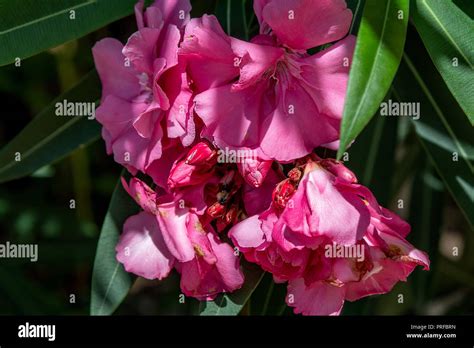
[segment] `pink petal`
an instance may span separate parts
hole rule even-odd
[[[389,250],[394,254],[393,258],[401,262],[406,263],[414,263],[423,266],[424,270],[429,270],[430,261],[428,255],[424,252],[417,249],[402,237],[398,234],[387,232],[389,233],[380,232],[379,235],[384,240],[387,245]]]
[[[342,119],[343,109],[347,87],[349,72],[356,40],[354,36],[350,35],[349,36],[326,49],[312,56],[300,60],[302,72],[301,73],[302,79],[306,82],[308,86],[306,90],[318,106],[320,112],[338,120]]]
[[[406,279],[404,268],[402,264],[388,259],[384,259],[374,264],[374,268],[364,276],[362,280],[358,282],[351,282],[346,285],[346,293],[345,298],[349,301],[354,301],[366,296],[378,294],[383,294],[389,292],[398,281]],[[416,266],[412,263],[411,270]]]
[[[352,12],[348,9],[344,0],[272,0],[264,7],[262,16],[264,21],[270,26],[281,42],[294,49],[308,49],[341,39],[345,36],[348,31],[351,24],[352,16]]]
[[[263,183],[271,167],[273,162],[270,160],[263,160],[258,158],[250,157],[246,157],[240,159],[237,164],[239,171],[247,183],[255,187],[260,187]]]
[[[207,264],[202,258],[196,258],[190,261],[180,264],[178,268],[181,274],[180,286],[183,293],[187,296],[195,297],[200,300],[211,300],[215,298],[220,291],[218,276],[214,265]]]
[[[150,176],[157,185],[166,190],[169,190],[167,183],[168,178],[173,164],[183,153],[183,149],[180,143],[174,139],[170,139],[164,138],[162,142],[162,151],[165,155],[160,157],[159,159],[156,159],[152,162],[147,167],[145,172]]]
[[[269,157],[281,161],[290,161],[304,156],[312,152],[314,148],[320,145],[337,139],[339,130],[337,124],[332,123],[328,117],[320,112],[318,106],[307,92],[300,81],[291,78],[290,82],[281,82],[281,87],[276,90],[276,108],[272,115],[261,121],[260,131],[261,137],[261,150]]]
[[[267,241],[261,227],[261,222],[258,217],[258,215],[254,215],[242,221],[231,228],[228,234],[234,243],[240,249],[244,250],[250,248],[257,248]]]
[[[267,4],[270,0],[254,0],[253,3],[253,8],[257,19],[260,24],[262,23],[262,15],[263,9]]]
[[[214,233],[209,233],[208,236],[210,243],[217,259],[216,267],[221,277],[223,283],[223,287],[226,292],[231,292],[241,287],[244,281],[244,277],[240,268],[239,257],[234,252],[233,248],[228,244],[220,241],[218,237]]]
[[[95,65],[102,83],[102,102],[108,95],[114,95],[124,99],[129,100],[136,96],[140,91],[140,87],[138,79],[134,70],[129,66],[125,66],[125,58],[122,53],[123,46],[118,40],[110,38],[105,38],[95,44],[92,49]]]
[[[255,86],[242,90],[233,92],[230,84],[224,86],[210,89],[197,95],[194,99],[195,103],[195,111],[205,124],[204,135],[212,136],[215,140],[220,142],[222,148],[245,147],[252,149],[259,144],[259,132],[258,125],[261,121],[261,118],[265,116],[265,111],[270,112],[270,105],[265,109],[264,100],[264,96],[265,90],[260,86]]]
[[[141,137],[146,138],[151,138],[154,132],[158,129],[162,132],[159,124],[161,120],[165,113],[159,108],[158,102],[152,101],[144,112],[140,113],[133,122],[133,126],[136,131]]]
[[[122,176],[122,183],[125,189],[128,193],[140,206],[143,210],[154,215],[155,215],[157,211],[156,204],[157,195],[155,191],[150,188],[147,184],[135,177],[130,180],[128,185]]]
[[[165,242],[169,250],[176,258],[180,262],[184,262],[192,260],[195,256],[195,250],[188,236],[188,223],[189,214],[188,209],[182,208],[179,207],[179,202],[172,202],[160,204],[158,208],[157,220]]]
[[[143,28],[131,35],[122,51],[123,55],[129,59],[129,63],[133,64],[134,67],[137,72],[143,72],[150,75],[153,75],[153,63],[157,53],[156,48],[157,41],[160,34],[160,29]]]
[[[189,214],[188,223],[187,221],[188,229],[188,236],[195,250],[198,257],[202,257],[208,264],[214,264],[218,261],[214,253],[213,247],[208,238],[208,233],[201,224],[199,219],[196,214]]]
[[[181,39],[181,34],[179,30],[176,26],[172,25],[163,29],[157,46],[157,56],[165,59],[166,63],[166,69],[169,69],[174,66],[178,64],[178,46]]]
[[[159,9],[161,13],[166,26],[170,24],[175,25],[179,28],[184,27],[189,21],[190,17],[191,5],[189,0],[157,0],[149,7],[155,7]]]
[[[324,282],[317,282],[308,287],[307,288],[302,278],[294,280],[290,280],[288,284],[288,292],[286,298],[287,305],[294,307],[295,314],[312,315],[339,315],[342,309],[344,302],[345,291],[343,287],[337,287]]]
[[[184,38],[179,51],[179,54],[186,59],[190,76],[194,83],[197,93],[230,82],[239,75],[239,71],[238,66],[234,65],[235,59],[238,59],[232,50],[230,43],[230,38],[225,34],[216,17],[205,15],[200,18],[192,19],[186,27]]]
[[[262,78],[262,75],[270,68],[274,66],[279,59],[283,57],[284,53],[284,49],[266,45],[261,45],[240,40],[231,37],[231,43],[232,49],[237,56],[240,57],[239,65],[240,71],[240,76],[238,82],[234,83],[233,88],[238,89],[246,88],[253,84]]]
[[[378,230],[382,232],[391,232],[399,235],[404,238],[410,233],[411,227],[407,222],[402,219],[397,215],[384,207],[380,207],[381,209],[381,214],[376,217],[373,221],[373,223]]]
[[[131,166],[143,172],[145,171],[149,140],[140,137],[134,128],[130,127],[115,140],[112,145],[114,156],[114,160],[122,165]]]
[[[96,115],[97,120],[102,124],[107,131],[105,139],[107,143],[107,148],[113,151],[115,161],[126,166],[132,166],[144,172],[147,163],[147,158],[149,150],[149,140],[143,138],[137,133],[132,124],[133,120],[145,110],[147,106],[139,100],[130,102],[116,97],[109,94],[97,110]]]
[[[261,213],[271,205],[272,199],[272,193],[278,183],[284,179],[283,174],[274,170],[270,169],[262,184],[258,187],[255,187],[248,184],[244,186],[243,197],[245,208],[248,215],[253,215]]]
[[[308,200],[308,204],[312,211],[309,223],[311,231],[317,231],[318,234],[327,236],[335,243],[343,245],[347,245],[354,244],[361,239],[368,227],[370,218],[368,210],[362,200],[356,195],[340,191],[332,184],[330,175],[324,170],[320,169],[316,169],[307,174],[306,191],[306,196]]]
[[[166,277],[172,269],[174,261],[174,257],[169,252],[164,242],[154,216],[146,212],[142,212],[127,219],[123,228],[124,231],[116,247],[117,255],[117,260],[123,264],[127,272],[131,272],[147,279],[162,279]]]
[[[185,69],[186,65],[182,61],[178,65],[164,73],[159,82],[165,87],[168,96],[171,101],[171,105],[167,115],[167,133],[169,138],[180,138],[183,146],[190,146],[193,142],[195,138],[196,132],[193,113],[193,92],[190,87],[190,82]]]
[[[213,300],[220,292],[230,292],[240,288],[243,283],[243,276],[240,270],[238,258],[234,255],[233,250],[228,244],[219,242],[218,238],[211,232],[207,234],[208,238],[216,257],[217,261],[211,264],[207,262],[205,258],[198,256],[191,261],[180,264],[178,268],[181,273],[181,290],[188,296],[192,296],[202,300]]]

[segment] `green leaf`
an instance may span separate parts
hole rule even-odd
[[[54,162],[62,158],[79,147],[89,143],[98,138],[100,134],[100,125],[94,120],[88,120],[86,116],[56,116],[56,103],[65,101],[72,102],[94,102],[100,98],[100,83],[95,70],[86,76],[73,88],[57,98],[45,109],[38,115],[9,143],[0,151],[0,183],[28,175],[47,164]]]
[[[132,13],[136,0],[51,0],[47,1],[27,0],[18,1],[0,0],[0,47],[0,66],[12,63],[18,58],[22,59],[29,57],[49,48],[54,47],[68,41],[79,38],[108,24]]]
[[[427,72],[422,75],[420,69],[407,54],[404,54],[402,64],[393,88],[394,95],[399,101],[410,102],[416,101],[420,103],[421,117],[413,122],[416,132],[423,147],[449,191],[472,227],[474,226],[474,168],[473,164],[474,148],[471,143],[474,138],[474,130],[462,111],[454,100],[450,100],[450,93],[442,93],[437,90],[443,84],[443,80],[436,75],[436,70]],[[425,61],[422,68],[426,70],[428,65]]]
[[[16,309],[14,314],[33,315],[45,315],[58,314],[61,310],[61,303],[58,297],[49,292],[26,277],[25,272],[30,266],[24,266],[20,267],[9,260],[2,261],[2,267],[0,267],[0,295],[14,305]],[[2,315],[5,314],[2,307]],[[40,255],[39,260],[42,260]]]
[[[396,138],[398,119],[390,117],[383,116],[377,113],[360,135],[348,150],[348,155],[347,159],[343,156],[345,163],[357,176],[360,183],[370,188],[377,198],[380,204],[385,206],[388,204],[390,192],[387,188],[387,183],[389,183],[393,175],[393,171],[395,155]]]
[[[237,38],[245,39],[248,34],[247,21],[246,5],[247,1],[245,0],[236,1],[226,0],[217,0],[214,12],[216,16],[227,34]]]
[[[400,61],[404,45],[408,20],[409,0],[390,0],[384,1],[366,0],[361,23],[357,36],[357,40],[351,68],[341,128],[340,145],[337,158],[341,157],[346,148],[364,128],[376,112],[389,89]]]
[[[416,174],[412,188],[410,206],[410,215],[409,220],[412,230],[407,239],[419,249],[425,251],[430,257],[430,272],[423,271],[421,267],[417,267],[410,279],[410,283],[414,293],[414,303],[417,314],[423,314],[423,309],[427,302],[431,300],[435,287],[433,283],[435,274],[437,273],[438,261],[437,255],[439,247],[439,241],[443,220],[444,188],[442,183],[435,175],[434,169],[426,159],[421,160],[424,167]]]
[[[124,223],[128,217],[137,213],[139,209],[137,205],[123,188],[121,182],[119,181],[112,196],[108,211],[105,218],[101,231],[98,243],[94,264],[92,278],[91,300],[90,315],[109,315],[113,313],[126,296],[132,284],[135,277],[125,271],[123,267],[116,259],[116,255],[115,248]]]
[[[244,262],[241,263],[244,270],[245,281],[241,289],[229,294],[221,294],[213,301],[203,301],[200,303],[199,314],[203,316],[224,315],[238,315],[242,308],[247,302],[254,291],[264,276],[264,272],[257,265]]]
[[[472,82],[474,78],[473,66],[474,58],[474,21],[450,0],[416,0],[413,7],[413,19],[416,27],[432,59],[451,92],[467,115],[472,125],[474,125],[474,86]]]
[[[359,28],[360,23],[365,2],[365,0],[347,0],[346,3],[347,3],[347,7],[352,10],[353,17],[349,33],[356,35]]]

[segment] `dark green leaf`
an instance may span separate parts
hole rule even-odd
[[[91,300],[90,315],[109,315],[113,313],[126,296],[133,282],[134,276],[126,272],[123,267],[116,259],[116,255],[115,248],[125,220],[130,216],[138,212],[138,206],[123,188],[121,182],[119,181],[113,194],[111,200],[101,231],[98,243],[94,265],[92,279]]]
[[[5,263],[0,268],[0,294],[10,302],[15,305],[16,310],[15,314],[34,315],[49,315],[58,313],[61,307],[59,298],[53,295],[41,287],[37,287],[36,284],[26,277],[24,272],[29,266],[18,267],[18,265],[11,263]],[[38,260],[42,260],[40,256]]]
[[[436,273],[438,260],[436,256],[438,252],[440,234],[442,225],[444,188],[442,183],[436,176],[434,170],[425,158],[423,170],[418,172],[413,183],[410,206],[410,215],[409,219],[412,229],[408,237],[409,241],[418,248],[430,255],[430,272],[423,271],[419,266],[409,280],[414,292],[414,299],[415,309],[418,314],[423,314],[422,310],[433,295],[433,278]]]
[[[100,133],[100,125],[94,120],[88,120],[87,116],[59,116],[55,115],[56,103],[65,101],[72,102],[94,102],[100,98],[100,83],[95,71],[92,71],[73,88],[57,98],[37,116],[7,145],[0,151],[0,183],[28,175],[45,165],[61,159],[74,150],[98,138]]]
[[[226,0],[218,0],[216,3],[215,14],[222,26],[225,31],[230,35],[237,38],[245,39],[248,34],[247,19],[246,5],[247,1],[245,0],[236,1]]]
[[[23,59],[66,42],[83,36],[108,24],[132,13],[136,0],[51,0],[47,1],[27,0],[18,1],[0,0],[0,48],[0,66],[12,63],[18,58]]]
[[[451,92],[469,118],[472,125],[474,125],[474,86],[472,82],[474,78],[474,21],[450,0],[415,0],[413,8],[413,18],[417,29],[432,59]],[[474,7],[472,1],[469,6]]]
[[[349,32],[354,35],[356,35],[361,21],[363,9],[364,8],[365,0],[347,0],[346,3],[347,3],[347,7],[352,10],[353,16],[353,17],[351,25]]]
[[[393,165],[395,154],[397,123],[398,119],[377,114],[347,151],[348,157],[345,163],[357,176],[360,183],[370,188],[377,198],[380,204],[386,206],[389,200],[390,191],[386,188],[393,175]]]
[[[357,37],[357,41],[351,68],[341,128],[340,145],[337,158],[340,158],[347,147],[365,127],[376,112],[389,89],[400,61],[404,46],[409,9],[408,0],[390,0],[384,1],[366,0],[363,15]]]
[[[456,202],[465,215],[469,223],[474,227],[474,167],[472,162],[474,155],[474,149],[471,143],[474,138],[474,130],[455,101],[449,101],[450,93],[440,93],[435,86],[442,86],[442,79],[437,79],[436,70],[427,72],[423,76],[418,68],[407,54],[404,54],[403,61],[393,88],[394,96],[400,101],[411,102],[415,100],[421,104],[421,117],[417,120],[413,120],[416,132],[428,156]],[[423,69],[427,69],[427,64],[423,61]]]

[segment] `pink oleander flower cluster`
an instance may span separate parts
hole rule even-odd
[[[134,7],[138,29],[125,44],[109,37],[100,41],[93,48],[94,61],[102,83],[101,104],[96,113],[108,153],[134,176],[123,186],[143,211],[127,219],[117,246],[117,259],[127,270],[147,279],[164,279],[174,269],[181,274],[180,286],[183,293],[201,300],[212,300],[220,293],[237,291],[245,282],[238,253],[273,275],[274,282],[288,282],[287,304],[297,313],[308,315],[339,315],[345,300],[352,301],[368,295],[386,293],[399,281],[404,281],[417,265],[429,268],[428,256],[404,240],[411,227],[393,213],[379,205],[369,189],[357,183],[355,175],[340,162],[329,158],[319,158],[313,151],[319,147],[337,149],[344,101],[355,38],[348,34],[353,15],[343,0],[254,0],[254,9],[261,31],[248,42],[226,35],[215,16],[190,17],[190,0],[157,0],[145,9],[142,0]],[[313,55],[307,50],[327,45]],[[138,173],[148,179],[147,183],[137,178]]]

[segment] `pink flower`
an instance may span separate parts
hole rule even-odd
[[[275,281],[288,283],[287,304],[293,307],[295,312],[307,315],[338,315],[345,300],[353,301],[369,295],[387,293],[399,281],[404,281],[417,265],[429,268],[428,255],[414,247],[404,239],[409,232],[410,226],[393,213],[380,206],[367,188],[358,184],[354,174],[340,163],[330,159],[322,160],[314,156],[305,163],[288,172],[290,176],[275,187],[272,204],[265,212],[254,215],[236,225],[230,230],[229,235],[248,260],[257,263],[265,270],[273,274]]]
[[[133,178],[128,186],[124,181],[125,188],[143,209],[140,213],[127,219],[124,225],[124,230],[116,247],[117,255],[117,260],[123,264],[126,270],[148,279],[164,279],[175,267],[181,274],[181,289],[185,295],[204,300],[211,300],[218,294],[222,292],[231,292],[241,287],[243,283],[243,275],[240,269],[238,257],[234,253],[233,247],[219,239],[209,224],[203,225],[198,214],[193,208],[189,208],[182,202],[169,195],[158,197],[156,193],[140,180]]]
[[[198,94],[195,98],[195,111],[205,124],[202,136],[212,138],[220,148],[247,148],[255,150],[260,158],[290,161],[307,155],[316,147],[334,142],[338,140],[349,69],[355,41],[353,36],[344,37],[347,33],[353,16],[343,0],[270,0],[254,2],[254,7],[261,26],[261,34],[246,42],[227,36],[213,16],[204,16],[199,19],[192,19],[186,28],[179,55],[188,61],[188,71]],[[338,40],[336,44],[313,55],[306,50]]]
[[[185,295],[204,300],[213,300],[218,293],[233,291],[241,287],[244,279],[240,267],[238,258],[230,244],[222,242],[211,223],[221,232],[245,217],[244,210],[256,213],[271,202],[271,192],[274,186],[282,177],[274,171],[267,169],[267,178],[261,187],[256,188],[246,183],[233,163],[217,163],[217,149],[205,141],[200,141],[186,152],[182,152],[173,164],[167,180],[169,192],[160,189],[160,195],[135,177],[128,184],[124,183],[126,190],[142,208],[142,212],[127,219],[117,247],[117,260],[123,264],[126,270],[148,279],[164,279],[174,267],[181,275],[181,289]],[[244,203],[243,197],[253,199],[247,208]]]
[[[188,203],[190,207],[194,207],[200,214],[205,212],[203,219],[206,223],[215,222],[218,231],[221,232],[238,221],[246,217],[246,214],[254,214],[263,210],[271,201],[271,193],[275,185],[281,180],[282,176],[280,172],[271,168],[271,161],[263,161],[257,158],[242,157],[239,163],[221,161],[226,158],[212,145],[206,141],[200,141],[185,154],[176,160],[172,167],[168,180],[169,191],[177,199],[182,199]]]
[[[190,0],[155,1],[143,14],[143,0],[134,7],[139,30],[131,36],[125,46],[115,39],[107,38],[100,41],[93,47],[93,54],[96,67],[102,82],[102,92],[101,104],[97,111],[97,120],[103,125],[102,134],[109,154],[113,152],[115,161],[125,166],[134,174],[138,170],[156,177],[157,184],[163,185],[161,174],[156,171],[157,166],[164,172],[169,171],[171,165],[178,155],[175,149],[181,146],[189,146],[193,141],[195,133],[192,106],[192,92],[189,87],[184,63],[179,60],[178,49],[184,26],[189,20]]]

